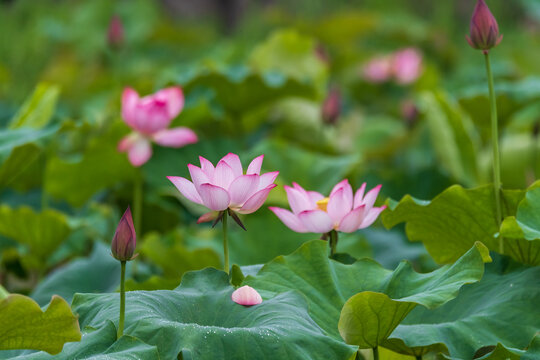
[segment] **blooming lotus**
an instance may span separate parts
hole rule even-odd
[[[470,46],[476,49],[482,50],[486,53],[490,49],[498,45],[502,40],[503,36],[499,34],[499,29],[498,24],[495,18],[492,14],[484,0],[478,0],[473,13],[470,24],[470,37],[466,35],[466,39]]]
[[[258,305],[258,304],[262,303],[262,298],[256,290],[249,286],[246,285],[239,288],[232,293],[231,298],[235,303],[246,306]]]
[[[266,199],[269,193],[276,185],[273,183],[279,172],[260,173],[264,155],[257,156],[249,165],[245,174],[238,155],[230,153],[219,161],[215,167],[212,163],[203,157],[199,157],[200,161],[200,167],[190,164],[188,166],[192,182],[182,177],[168,176],[168,178],[182,194],[190,201],[203,205],[212,211],[202,216],[198,222],[210,221],[215,218],[216,212],[227,210],[242,214],[251,214],[260,208]]]
[[[159,91],[154,94],[140,98],[137,92],[129,87],[124,90],[122,98],[122,116],[124,120],[134,131],[122,139],[117,147],[120,152],[128,152],[128,157],[133,166],[141,166],[149,160],[152,154],[151,141],[166,147],[177,148],[197,142],[197,135],[190,129],[185,127],[167,128],[175,117],[179,114],[184,105],[184,97],[180,87],[170,87]]]
[[[422,54],[417,49],[411,48],[406,48],[395,53],[393,57],[392,66],[392,71],[397,83],[403,85],[410,84],[417,80],[421,74],[422,68]]]
[[[364,195],[366,187],[366,182],[353,194],[352,188],[347,179],[334,186],[328,198],[315,191],[307,191],[294,182],[293,187],[285,186],[288,199],[292,212],[283,208],[269,207],[287,227],[294,231],[302,233],[306,232],[328,234],[335,239],[331,246],[333,254],[337,240],[337,231],[348,233],[370,226],[387,206],[377,207],[373,206],[380,190],[381,185],[376,186]]]
[[[392,74],[392,58],[388,56],[381,57],[377,57],[372,59],[366,64],[364,66],[362,70],[365,79],[369,82],[378,84],[379,83],[383,83],[387,81],[391,78]]]

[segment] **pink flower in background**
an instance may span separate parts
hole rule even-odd
[[[232,293],[231,298],[235,303],[246,306],[258,305],[258,304],[262,303],[262,298],[256,290],[249,286],[246,285],[239,288]]]
[[[341,94],[338,88],[334,87],[330,89],[330,90],[326,98],[323,103],[321,110],[322,120],[323,118],[324,123],[329,124],[336,124],[337,121],[341,113],[341,104],[342,106]]]
[[[380,184],[365,194],[366,182],[354,194],[351,186],[346,179],[335,185],[328,198],[317,192],[304,190],[300,185],[293,183],[293,187],[285,186],[289,203],[292,211],[276,207],[269,207],[287,227],[294,231],[302,233],[308,232],[313,233],[327,233],[333,230],[349,233],[369,226],[376,220],[378,216],[387,206],[373,207],[381,187]]]
[[[107,35],[107,39],[108,43],[111,48],[119,48],[123,45],[124,41],[124,29],[123,24],[121,19],[118,15],[114,15],[111,19],[109,26]]]
[[[374,83],[383,83],[390,80],[392,73],[392,58],[387,56],[382,57],[378,57],[374,58],[365,64],[362,71],[365,79],[369,82]]]
[[[278,171],[260,174],[264,155],[257,156],[249,165],[245,174],[239,156],[231,152],[219,161],[215,167],[211,162],[200,156],[200,167],[190,164],[188,166],[192,182],[182,177],[172,176],[167,177],[188,200],[205,206],[212,211],[202,216],[198,222],[211,221],[217,217],[217,212],[228,210],[242,214],[253,213],[262,206],[271,190],[277,185],[273,183],[279,173]]]
[[[392,66],[392,73],[395,78],[397,83],[405,85],[415,82],[421,74],[422,68],[422,56],[420,52],[416,49],[412,48],[406,48],[395,53],[393,57]]]
[[[122,116],[124,120],[134,131],[122,139],[117,147],[120,152],[128,152],[128,157],[133,166],[141,166],[151,158],[152,153],[151,142],[167,147],[177,148],[197,142],[197,135],[190,129],[185,127],[167,128],[175,117],[179,114],[184,105],[184,97],[180,87],[170,87],[159,91],[154,94],[140,98],[137,92],[129,87],[125,89],[122,96]]]

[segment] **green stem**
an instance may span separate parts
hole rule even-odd
[[[125,315],[125,277],[126,261],[121,261],[121,277],[120,300],[120,308],[119,323],[118,327],[117,338],[120,338],[123,334],[124,323]]]
[[[373,348],[373,359],[375,360],[379,360],[379,355],[378,348],[377,346]]]
[[[135,232],[139,236],[143,236],[140,232],[141,227],[142,209],[142,204],[143,186],[142,175],[140,171],[138,170],[135,176],[133,194],[133,201],[134,207],[133,211]]]
[[[493,166],[494,190],[495,194],[497,223],[500,229],[502,219],[500,194],[501,190],[500,159],[499,149],[498,128],[497,106],[496,101],[496,95],[495,95],[493,78],[489,56],[489,52],[485,51],[484,54],[485,56],[486,68],[488,80],[490,103],[491,126]],[[504,254],[504,245],[502,236],[499,236],[499,252]]]
[[[338,239],[338,235],[337,231],[333,230],[330,233],[329,245],[330,247],[330,257],[332,257],[336,252],[337,245]]]
[[[228,275],[229,271],[229,253],[228,249],[227,228],[227,224],[228,212],[224,211],[222,219],[223,227],[223,238],[224,258],[224,270]]]

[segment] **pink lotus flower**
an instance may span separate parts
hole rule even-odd
[[[108,43],[111,48],[119,48],[123,45],[124,41],[124,27],[121,19],[118,15],[114,15],[111,19],[109,26],[107,35],[107,39]]]
[[[470,37],[466,35],[466,39],[471,47],[482,50],[486,52],[490,49],[498,45],[502,40],[503,36],[499,34],[499,29],[498,24],[495,18],[492,14],[484,0],[478,0],[470,23]]]
[[[232,301],[238,304],[246,306],[258,305],[258,304],[262,303],[262,298],[256,290],[251,287],[246,285],[246,286],[241,287],[234,291],[231,296]]]
[[[151,141],[166,147],[178,148],[198,141],[197,136],[193,131],[185,127],[167,128],[175,117],[180,113],[184,104],[184,97],[180,87],[170,87],[159,91],[154,94],[140,98],[137,92],[129,87],[124,90],[122,98],[122,116],[124,120],[134,131],[122,139],[117,147],[120,152],[128,152],[128,157],[133,166],[141,166],[149,160],[152,154]]]
[[[363,69],[363,73],[364,77],[368,82],[375,83],[383,83],[390,80],[392,73],[392,58],[388,56],[378,57],[374,58],[364,65]]]
[[[366,183],[361,186],[354,195],[351,186],[346,179],[335,185],[328,198],[317,192],[304,190],[300,185],[293,183],[293,187],[285,186],[289,203],[292,211],[276,207],[269,207],[287,227],[296,232],[305,233],[328,233],[334,230],[349,233],[369,226],[376,220],[378,216],[387,206],[373,207],[381,186],[377,186],[364,195]]]
[[[418,79],[421,74],[422,68],[422,57],[421,53],[417,50],[413,48],[406,48],[395,53],[393,57],[392,66],[392,72],[398,84],[404,84],[402,85],[410,84],[414,82]]]
[[[181,177],[171,176],[167,177],[188,200],[205,206],[213,211],[202,216],[198,222],[211,221],[217,217],[217,212],[228,210],[242,214],[253,213],[262,206],[271,190],[277,185],[273,183],[279,172],[271,172],[260,175],[264,154],[257,157],[249,164],[245,175],[238,155],[230,153],[219,161],[215,167],[211,162],[200,156],[200,167],[191,164],[187,165],[193,182]]]
[[[120,221],[115,232],[111,245],[111,250],[113,257],[120,261],[127,261],[132,260],[136,244],[136,235],[130,208],[128,206]]]

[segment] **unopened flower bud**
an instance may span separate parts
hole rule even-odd
[[[110,47],[114,49],[120,48],[124,42],[124,29],[123,24],[119,16],[116,15],[112,17],[110,22],[107,36],[107,40]]]
[[[322,118],[325,124],[335,124],[340,115],[341,111],[341,96],[340,91],[336,88],[332,88],[329,92],[322,106],[321,113],[322,111]]]
[[[499,28],[496,19],[492,14],[484,0],[478,0],[470,24],[470,36],[466,36],[469,45],[475,49],[483,50],[485,52],[499,44],[504,36],[499,34]]]
[[[111,249],[113,257],[120,261],[128,261],[133,259],[134,252],[136,244],[136,235],[130,208],[128,207],[121,219],[118,225],[111,244]]]

